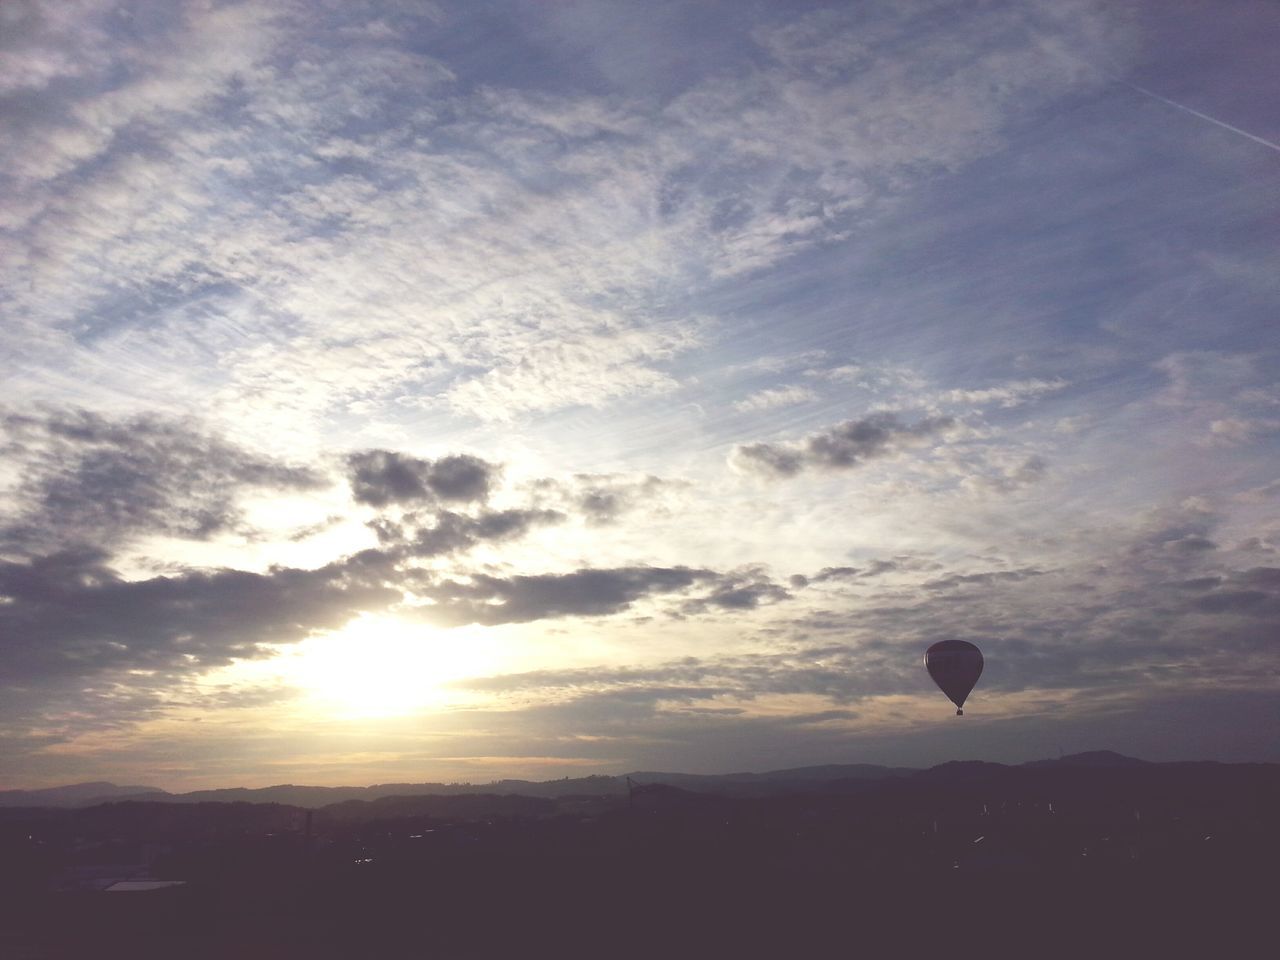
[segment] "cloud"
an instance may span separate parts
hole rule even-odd
[[[789,579],[793,586],[800,588],[815,584],[834,582],[852,583],[896,573],[932,572],[942,569],[942,565],[932,560],[906,555],[902,555],[889,559],[876,559],[869,561],[865,567],[839,566],[824,567],[812,575],[794,575]]]
[[[455,411],[492,421],[507,421],[527,414],[576,406],[601,407],[612,401],[635,395],[672,393],[678,389],[678,381],[652,365],[694,347],[698,339],[693,331],[657,328],[623,334],[565,331],[565,335],[530,345],[517,356],[490,357],[488,370],[449,389],[444,398]]]
[[[1280,590],[1280,568],[1272,567],[1255,567],[1243,571],[1237,574],[1240,582],[1254,586],[1265,587],[1274,590]]]
[[[1143,516],[1128,545],[1128,552],[1138,562],[1155,569],[1173,566],[1184,567],[1198,563],[1201,554],[1217,550],[1217,543],[1210,537],[1223,518],[1218,510],[1203,498],[1191,497],[1176,504],[1151,509]]]
[[[1280,420],[1265,418],[1243,419],[1236,417],[1228,417],[1223,419],[1213,420],[1209,425],[1208,443],[1212,446],[1225,446],[1230,447],[1244,445],[1254,441],[1260,436],[1280,430]]]
[[[710,570],[681,567],[626,567],[609,569],[584,569],[562,574],[519,575],[500,577],[476,573],[467,581],[443,580],[421,591],[433,604],[420,608],[423,616],[448,625],[471,623],[491,625],[569,616],[600,617],[627,610],[636,602],[647,597],[682,592],[698,584],[718,581],[718,576]]]
[[[369,450],[350,454],[347,461],[353,496],[357,502],[380,508],[392,505],[411,505],[437,502],[471,502],[486,501],[501,471],[497,466],[472,455],[462,454],[450,455],[433,461],[387,450]]]
[[[733,405],[734,410],[741,413],[756,412],[815,401],[818,397],[811,389],[795,386],[769,388],[757,392]]]
[[[836,366],[817,368],[806,371],[806,376],[816,379],[881,392],[895,390],[918,395],[927,385],[927,381],[920,373],[909,366],[898,364],[861,362],[856,364],[843,363]]]
[[[532,494],[536,501],[549,503],[582,516],[590,526],[615,525],[629,514],[642,509],[651,514],[665,515],[670,512],[672,498],[689,488],[688,482],[661,478],[655,475],[615,474],[576,474],[564,481],[550,478],[539,479],[532,484]]]
[[[1265,621],[1280,616],[1280,567],[1260,567],[1225,572],[1223,576],[1199,578],[1179,585],[1185,587],[1193,583],[1201,586],[1196,595],[1185,601],[1191,609],[1201,613],[1234,615]]]
[[[1093,86],[1101,79],[1081,65],[1123,52],[1126,41],[1105,3],[874,5],[801,15],[781,10],[723,24],[716,62],[678,56],[664,95],[601,83],[616,59],[587,81],[575,69],[530,79],[518,64],[549,63],[545,42],[573,43],[591,16],[555,18],[557,37],[520,30],[534,13],[516,12],[481,64],[447,40],[462,11],[332,4],[318,11],[288,3],[172,4],[124,12],[113,4],[81,3],[74,17],[43,9],[19,19],[3,160],[13,265],[0,284],[7,315],[16,319],[27,386],[49,388],[42,374],[72,370],[80,388],[97,393],[125,379],[137,402],[197,405],[171,386],[199,379],[209,407],[240,428],[306,437],[334,413],[379,411],[395,404],[494,422],[680,390],[670,364],[706,346],[715,320],[688,312],[688,297],[853,234],[914,187],[998,149],[1006,125],[1058,97]],[[681,49],[687,38],[673,34],[648,49]]]
[[[460,683],[470,689],[494,692],[542,693],[549,701],[560,703],[559,709],[593,709],[606,703],[643,703],[650,713],[663,701],[732,697],[747,701],[770,694],[814,694],[846,703],[878,691],[891,692],[901,689],[901,680],[888,681],[879,669],[891,659],[889,655],[860,653],[851,648],[823,647],[782,654],[750,654],[721,657],[687,657],[646,667],[592,667],[567,670],[548,670],[478,678]]]
[[[318,471],[245,450],[212,433],[195,421],[147,414],[113,420],[84,410],[31,416],[9,413],[0,418],[6,456],[20,467],[16,516],[0,529],[0,540],[10,548],[37,552],[74,543],[114,545],[139,535],[158,534],[201,540],[235,527],[243,519],[236,500],[251,490],[288,491],[315,489],[327,481]]]
[[[928,690],[918,654],[931,639],[970,637],[991,654],[980,693],[1145,702],[1179,686],[1274,687],[1275,559],[1275,357],[1261,346],[1276,294],[1265,193],[1242,149],[1173,122],[1119,84],[1150,25],[1101,0],[870,0],[856,4],[692,4],[621,15],[617,4],[431,4],[75,0],[5,5],[0,42],[0,309],[6,333],[0,364],[10,403],[0,458],[0,683],[57,732],[160,715],[185,678],[374,612],[451,624],[532,624],[602,650],[599,670],[539,687],[557,702],[505,720],[513,739],[527,720],[547,739],[598,725],[628,745],[630,716],[655,743],[689,738],[718,767],[737,738],[794,748],[782,725],[873,712],[861,702]],[[651,615],[698,645],[699,660],[628,671],[619,665],[658,655],[651,644],[627,645]],[[1142,56],[1143,72],[1167,70],[1246,111],[1230,70]],[[734,469],[771,479],[825,477],[804,499],[735,482],[709,461],[728,448]],[[247,530],[250,505],[278,493],[278,527]],[[795,697],[773,721],[749,716],[752,698]],[[1155,18],[1175,41],[1140,48],[1179,50],[1182,17]],[[44,412],[49,397],[99,414]]]
[[[1068,384],[1066,380],[1058,378],[1052,380],[1036,379],[1017,381],[981,389],[958,389],[941,392],[936,398],[941,402],[982,407],[994,404],[1004,408],[1011,408],[1029,400],[1064,389]]]
[[[1043,576],[1045,571],[1033,568],[1014,570],[988,571],[968,574],[953,574],[925,582],[922,587],[929,590],[949,590],[957,587],[975,584],[985,586],[998,582],[1019,582],[1031,577]]]
[[[903,423],[894,413],[880,413],[838,424],[824,431],[812,434],[800,441],[775,443],[763,442],[736,446],[730,456],[730,464],[741,471],[772,478],[791,477],[810,469],[839,470],[856,468],[869,460],[889,457],[944,433],[956,424],[951,417],[928,417],[911,424]]]
[[[838,567],[825,567],[810,578],[811,582],[819,583],[834,580],[848,579],[862,575],[866,575],[858,568],[846,566]]]
[[[14,115],[25,137],[12,142],[5,167],[21,186],[29,190],[102,158],[133,124],[205,110],[211,99],[236,77],[249,72],[275,41],[275,11],[270,3],[230,4],[215,9],[198,3],[173,4],[170,10],[127,11],[114,4],[89,0],[56,12],[45,5],[16,5],[16,14],[6,15],[6,31],[14,48],[5,52],[12,65],[0,75],[0,89],[14,97]],[[132,25],[152,43],[124,42]],[[39,163],[29,151],[33,140],[47,148]],[[57,111],[24,113],[20,106],[58,106]]]
[[[1154,364],[1155,368],[1167,377],[1167,384],[1159,399],[1168,406],[1195,407],[1212,406],[1225,398],[1232,397],[1258,383],[1259,358],[1255,356],[1207,351],[1187,351],[1167,354]]]
[[[60,676],[81,677],[136,670],[175,674],[199,673],[237,658],[259,657],[264,644],[294,642],[319,629],[336,628],[362,611],[384,608],[402,598],[402,591],[386,584],[393,572],[382,558],[365,554],[312,570],[273,568],[263,573],[229,570],[195,571],[137,581],[124,580],[110,568],[101,551],[83,550],[56,553],[21,562],[0,562],[0,631],[7,639],[0,651],[6,683],[22,685]]]
[[[429,558],[466,552],[482,544],[498,544],[519,539],[536,527],[553,525],[564,521],[565,516],[557,511],[538,509],[508,509],[504,510],[483,510],[474,516],[441,510],[431,516],[431,525],[426,525],[420,515],[409,515],[401,523],[375,522],[373,526],[383,544],[392,546],[394,554],[406,558]]]
[[[1248,489],[1236,495],[1235,499],[1239,502],[1253,504],[1264,504],[1280,496],[1280,480],[1273,480],[1268,483]]]
[[[1049,472],[1049,463],[1042,455],[1034,454],[1020,458],[1008,455],[1017,451],[1007,452],[1002,456],[999,452],[989,451],[963,479],[961,484],[971,490],[1009,494],[1043,481]]]
[[[821,697],[836,705],[906,694],[932,695],[932,687],[920,666],[920,654],[934,641],[950,637],[972,640],[984,650],[987,663],[978,694],[1004,696],[1026,691],[1079,691],[1120,704],[1173,695],[1190,676],[1215,677],[1214,684],[1256,689],[1271,682],[1254,674],[1271,662],[1268,625],[1280,611],[1280,567],[1257,567],[1170,585],[1137,564],[1113,567],[1102,580],[1084,567],[1051,571],[1029,568],[964,572],[959,570],[910,588],[870,594],[843,611],[797,612],[784,635],[789,641],[783,650],[690,656],[646,667],[611,665],[495,676],[462,682],[467,688],[535,697],[571,715],[579,706],[593,715],[608,702],[644,702],[657,711],[668,689],[695,690],[727,707],[774,694]],[[831,579],[845,580],[858,575],[833,570]]]
[[[1220,591],[1192,600],[1191,605],[1197,610],[1209,613],[1248,613],[1272,598],[1265,592],[1254,590],[1237,590],[1233,591]],[[1275,603],[1270,604],[1272,610],[1278,609]]]
[[[790,599],[792,594],[771,580],[763,568],[758,566],[748,566],[723,575],[713,589],[703,596],[689,600],[682,605],[682,611],[691,615],[716,611],[738,611],[753,610],[762,605]]]

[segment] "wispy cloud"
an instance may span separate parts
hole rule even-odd
[[[786,386],[762,390],[734,404],[734,409],[741,413],[749,413],[810,402],[817,399],[817,395],[807,388],[796,386]]]
[[[663,319],[661,304],[713,277],[761,269],[812,244],[845,235],[853,218],[915,179],[989,150],[1009,112],[1094,79],[1041,50],[1042,31],[1066,25],[1037,7],[953,10],[945,47],[927,28],[932,8],[881,8],[756,29],[761,65],[703,79],[662,108],[621,95],[567,97],[492,86],[468,91],[444,62],[399,39],[438,34],[441,16],[428,10],[385,31],[371,30],[354,11],[329,24],[301,17],[288,5],[177,6],[164,18],[97,8],[69,38],[98,57],[65,62],[76,83],[54,83],[58,60],[44,61],[49,31],[32,27],[26,57],[44,65],[51,108],[12,142],[11,185],[29,200],[11,236],[27,277],[7,298],[15,316],[30,317],[28,350],[61,349],[95,369],[127,343],[158,372],[190,361],[191,347],[213,351],[225,374],[211,381],[217,409],[242,417],[252,396],[255,414],[301,419],[365,400],[441,398],[452,411],[496,419],[676,388],[663,363],[703,342],[695,325]],[[1105,33],[1081,29],[1101,8],[1077,4],[1080,23],[1058,42],[1105,45]],[[104,46],[132,26],[144,29],[148,44]],[[252,336],[224,318],[240,309],[257,313]],[[835,48],[852,57],[842,70],[819,69]],[[952,54],[956,26],[973,46]]]

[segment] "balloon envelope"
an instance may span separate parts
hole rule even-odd
[[[957,707],[957,715],[962,714],[963,704],[982,673],[984,661],[981,651],[976,645],[962,640],[944,640],[930,646],[924,655],[924,663],[931,677],[937,685]]]

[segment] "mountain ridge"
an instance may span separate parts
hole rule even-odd
[[[102,780],[37,789],[0,791],[0,807],[85,807],[126,800],[174,803],[232,802],[279,803],[314,808],[355,800],[371,801],[387,797],[485,795],[515,795],[554,799],[575,796],[625,796],[632,787],[661,784],[693,792],[718,793],[737,796],[762,796],[818,789],[856,789],[861,784],[906,777],[959,780],[1001,770],[1076,768],[1134,769],[1144,767],[1217,762],[1213,761],[1147,761],[1103,749],[1016,764],[1003,764],[977,760],[952,760],[927,768],[894,767],[862,763],[818,765],[758,772],[744,771],[721,774],[638,771],[614,776],[600,775],[544,781],[505,779],[482,783],[397,782],[362,786],[316,786],[301,784],[279,784],[256,788],[233,787],[177,792],[141,785],[121,786]]]

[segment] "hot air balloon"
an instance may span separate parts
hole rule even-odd
[[[977,645],[961,640],[944,640],[931,645],[924,654],[924,664],[934,682],[957,707],[956,715],[963,715],[963,704],[982,673],[984,662],[983,656]]]

